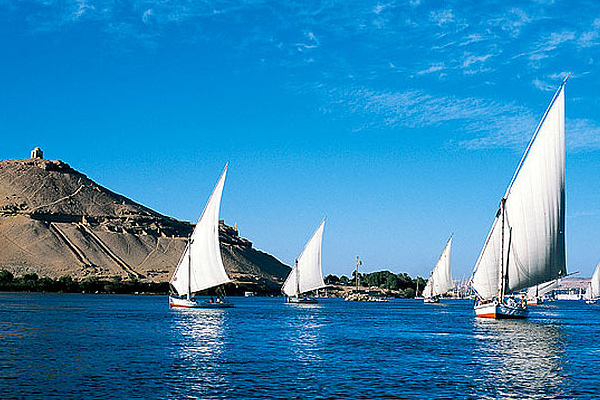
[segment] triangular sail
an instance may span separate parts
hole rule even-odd
[[[560,279],[550,281],[531,287],[527,291],[527,298],[532,300],[534,299],[543,297],[545,294],[549,293],[553,290],[557,289],[560,285]]]
[[[587,290],[586,291],[585,297],[588,299],[596,299],[600,298],[600,263],[599,263],[596,268],[593,275]]]
[[[425,298],[429,298],[433,297],[433,291],[432,278],[430,277],[427,282],[425,287],[422,292],[422,297]]]
[[[306,245],[303,251],[297,260],[297,264],[293,267],[284,284],[281,290],[288,296],[294,296],[322,288],[326,286],[323,280],[321,268],[321,257],[322,237],[324,228],[325,220],[323,220]]]
[[[453,283],[450,270],[450,261],[452,236],[448,241],[435,266],[423,292],[423,297],[427,298],[441,295],[447,292],[453,288]]]
[[[179,295],[190,294],[230,282],[222,261],[219,240],[219,211],[227,168],[226,166],[191,236],[190,240],[170,282]]]
[[[508,269],[505,294],[516,291],[556,279],[566,274],[564,230],[565,226],[565,151],[564,130],[565,112],[563,83],[554,96],[525,154],[505,195],[504,213],[498,212],[476,265],[472,279],[472,286],[481,298],[489,299],[498,296],[502,263],[508,261]]]

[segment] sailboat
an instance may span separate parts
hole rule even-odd
[[[573,272],[559,278],[533,286],[527,289],[527,305],[538,305],[543,303],[545,299],[545,295],[560,287],[561,283],[561,279],[565,278],[578,273],[578,271]]]
[[[544,296],[559,287],[561,283],[560,279],[556,279],[554,280],[530,287],[527,291],[527,306],[543,304],[544,300]]]
[[[591,280],[585,293],[586,303],[589,304],[596,304],[600,298],[600,262],[596,268],[593,275]]]
[[[565,247],[565,146],[564,133],[565,111],[564,89],[568,75],[554,95],[527,148],[505,194],[502,198],[492,226],[475,266],[471,281],[471,285],[477,296],[475,312],[478,317],[497,318],[525,318],[528,314],[526,301],[511,294],[526,288],[556,279],[566,274]]]
[[[424,299],[424,303],[439,303],[439,297],[453,288],[453,283],[450,270],[450,262],[452,235],[447,242],[431,274],[423,291],[422,295]]]
[[[178,295],[169,295],[169,307],[198,308],[230,308],[234,305],[224,300],[224,296],[211,297],[209,301],[200,301],[193,297],[195,293],[222,285],[231,281],[225,270],[221,256],[219,237],[219,210],[227,169],[226,165],[190,238],[170,282],[171,287]]]
[[[295,261],[294,265],[282,287],[282,291],[287,297],[288,303],[318,303],[317,299],[306,296],[304,294],[324,287],[326,286],[323,280],[321,268],[321,256],[322,238],[325,221],[325,218],[305,246],[301,254]]]

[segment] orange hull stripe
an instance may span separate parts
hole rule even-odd
[[[496,318],[496,314],[494,313],[488,313],[484,314],[479,314],[475,315],[478,317],[485,318]]]

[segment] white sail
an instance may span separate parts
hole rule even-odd
[[[450,261],[452,237],[450,237],[432,272],[430,279],[428,280],[425,288],[422,294],[425,298],[433,297],[441,295],[447,292],[453,288],[453,283],[450,270]]]
[[[547,282],[531,287],[527,291],[527,298],[532,300],[534,299],[543,297],[546,294],[556,289],[560,286],[560,279],[556,279],[549,282]]]
[[[288,296],[294,296],[322,288],[326,286],[323,280],[321,268],[321,256],[322,238],[325,220],[323,220],[321,224],[314,233],[306,245],[303,251],[297,260],[297,264],[293,267],[284,284],[281,290]]]
[[[227,168],[226,166],[197,224],[194,229],[187,247],[176,269],[170,282],[179,295],[190,294],[230,282],[222,261],[219,240],[219,212],[222,194]]]
[[[585,297],[588,299],[596,299],[600,298],[600,262],[596,268],[586,291]]]
[[[550,103],[504,197],[504,225],[502,211],[498,212],[474,270],[472,285],[478,295],[485,299],[495,298],[499,294],[502,263],[508,262],[507,276],[505,284],[505,294],[555,279],[566,274],[564,233],[565,225],[565,153],[564,130],[565,113],[564,102],[564,81]]]

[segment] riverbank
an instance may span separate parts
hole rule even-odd
[[[67,293],[123,294],[136,294],[140,293],[165,295],[169,293],[169,282],[156,282],[140,280],[134,277],[126,279],[116,276],[109,279],[104,279],[96,277],[90,277],[79,279],[68,276],[63,276],[59,278],[41,277],[34,273],[30,273],[15,277],[8,269],[0,269],[0,291],[11,292],[34,292]],[[386,287],[370,286],[360,286],[358,292],[363,295],[375,298],[415,298],[415,290],[408,286],[414,282],[408,278],[404,288],[397,288],[391,289]],[[248,292],[261,296],[282,296],[280,289],[276,288],[268,290],[269,286],[263,282],[259,281],[255,283],[230,283],[225,285],[225,290],[228,295],[236,295],[241,296]],[[345,298],[356,291],[356,286],[351,283],[341,284],[328,284],[326,288],[318,291],[317,297],[340,298]],[[201,294],[208,295],[214,295],[216,290],[212,289]],[[374,276],[383,272],[369,274]],[[385,270],[384,274],[391,274]],[[364,281],[369,281],[365,277]],[[425,287],[422,282],[421,287]]]
[[[23,276],[15,277],[7,270],[0,270],[0,291],[11,292],[44,292],[67,293],[91,293],[124,294],[144,293],[155,294],[167,294],[169,290],[169,284],[166,282],[142,282],[134,279],[128,280],[124,280],[120,277],[116,277],[109,280],[103,280],[93,277],[77,280],[69,276],[64,276],[57,279],[46,277],[40,277],[36,274],[24,274]]]
[[[76,293],[115,294],[156,294],[165,295],[169,293],[169,282],[161,282],[142,281],[135,278],[124,279],[118,276],[108,279],[102,279],[95,277],[90,277],[82,279],[77,279],[70,276],[63,276],[59,278],[41,277],[34,273],[26,274],[16,277],[9,271],[5,269],[0,269],[0,291],[9,292]],[[229,295],[242,295],[246,292],[252,292],[258,295],[268,296],[281,295],[280,289],[266,290],[268,286],[260,282],[256,284],[250,283],[231,283],[224,285],[225,292]],[[201,293],[205,295],[216,295],[214,288]]]

